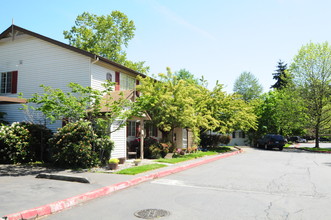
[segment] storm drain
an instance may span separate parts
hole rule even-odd
[[[159,209],[143,209],[145,210],[141,210],[134,213],[135,216],[144,219],[153,219],[168,216],[170,215],[170,212],[165,210]]]

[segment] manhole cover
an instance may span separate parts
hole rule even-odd
[[[170,212],[165,210],[159,209],[143,209],[145,210],[141,210],[134,213],[135,216],[140,218],[147,219],[152,219],[156,218],[163,217],[170,215]]]

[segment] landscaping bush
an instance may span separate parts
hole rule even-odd
[[[98,153],[99,156],[98,157],[100,163],[104,165],[107,164],[108,161],[111,155],[111,151],[112,151],[114,147],[114,143],[110,138],[109,136],[105,136],[101,138],[97,138],[94,143],[94,151]]]
[[[226,145],[230,143],[231,139],[232,138],[228,135],[220,135],[219,140],[221,144],[225,144]]]
[[[167,143],[159,143],[158,139],[157,139],[153,137],[148,137],[144,139],[144,158],[153,159],[157,159],[163,157],[168,153],[173,153],[176,149],[173,144],[169,142]],[[129,143],[131,149],[139,149],[140,145],[140,138],[137,138]]]
[[[155,156],[159,157],[159,153],[157,149],[155,150],[157,151],[152,150],[155,148],[150,146],[157,146],[159,143],[158,139],[153,137],[148,137],[144,139],[144,158],[146,158],[150,159],[155,158]],[[139,143],[140,145],[140,142]]]
[[[14,122],[9,126],[6,125],[0,126],[0,163],[18,163],[29,162],[33,160],[33,156],[29,150],[30,133],[24,126],[19,124],[18,122]]]
[[[229,135],[213,134],[201,133],[200,138],[201,138],[201,142],[200,143],[203,148],[214,147],[216,147],[220,145],[221,144],[227,144],[231,141],[231,137]]]
[[[50,140],[50,144],[52,148],[52,157],[55,165],[60,167],[81,168],[85,168],[92,167],[96,165],[100,162],[98,153],[97,152],[99,149],[94,148],[94,145],[97,141],[97,136],[94,132],[90,122],[82,120],[78,120],[80,121],[70,123],[59,129]]]
[[[50,162],[51,160],[50,150],[49,146],[48,141],[52,136],[52,131],[45,126],[44,125],[22,122],[21,125],[23,126],[29,131],[30,135],[29,146],[28,145],[29,152],[31,155],[33,161],[39,161]]]
[[[150,152],[150,158],[152,159],[156,159],[165,157],[167,154],[168,153],[173,153],[177,150],[176,149],[172,143],[168,142],[169,143],[160,143],[152,144],[148,149]]]

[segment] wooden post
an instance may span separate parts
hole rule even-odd
[[[145,133],[144,128],[144,121],[142,118],[140,121],[140,159],[144,159],[144,134],[145,136],[144,131]]]

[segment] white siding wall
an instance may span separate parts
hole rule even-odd
[[[115,71],[108,69],[99,65],[97,65],[97,63],[91,65],[91,78],[92,88],[97,89],[100,91],[104,90],[104,88],[101,83],[105,83],[106,78],[106,74],[109,73],[112,75],[112,82],[115,82]]]
[[[231,139],[230,143],[227,145],[232,146],[248,146],[249,144],[249,140],[246,136],[245,138],[239,137],[239,133],[243,133],[240,131],[235,131],[235,138],[233,138],[232,135],[234,134],[228,134],[232,137]]]
[[[90,67],[90,59],[87,57],[39,39],[26,35],[17,38],[13,41],[0,40],[0,72],[4,72],[18,70],[18,93],[23,93],[23,98],[30,98],[33,93],[40,93],[43,91],[39,86],[42,84],[55,88],[59,88],[65,91],[69,91],[66,85],[72,82],[78,83],[83,86],[91,86]],[[5,119],[11,122],[16,121],[24,121],[25,115],[17,108],[21,105],[14,105],[0,105],[0,111],[8,112]],[[0,94],[1,95],[14,97],[18,94]]]
[[[111,133],[111,138],[114,142],[115,146],[111,154],[111,158],[120,158],[125,157],[126,159],[126,144],[127,146],[126,139],[126,126],[123,127],[117,130],[116,129],[117,129],[121,122],[122,121],[116,121],[112,124],[111,128],[111,132],[112,131],[116,130],[115,132]]]
[[[66,86],[71,82],[77,83],[83,86],[90,86],[93,88],[101,90],[102,88],[101,84],[105,82],[107,72],[111,72],[113,81],[115,81],[115,72],[99,65],[98,62],[91,64],[90,58],[80,54],[36,38],[27,35],[16,38],[14,41],[8,40],[0,40],[0,72],[4,72],[18,70],[18,93],[23,93],[23,98],[30,98],[33,93],[42,93],[43,91],[40,87],[41,84],[55,88],[59,88],[65,91],[70,91]],[[112,157],[126,157],[126,126],[112,133],[111,137],[115,144],[115,148],[112,153]],[[18,109],[22,106],[18,104],[11,104],[9,105],[0,105],[0,112],[6,112],[5,120],[10,122],[31,120],[23,111]],[[47,126],[55,131],[57,127],[61,127],[61,121]],[[17,94],[0,94],[0,95],[5,96],[17,97]],[[117,127],[115,123],[112,127]],[[40,121],[38,118],[34,121]]]

